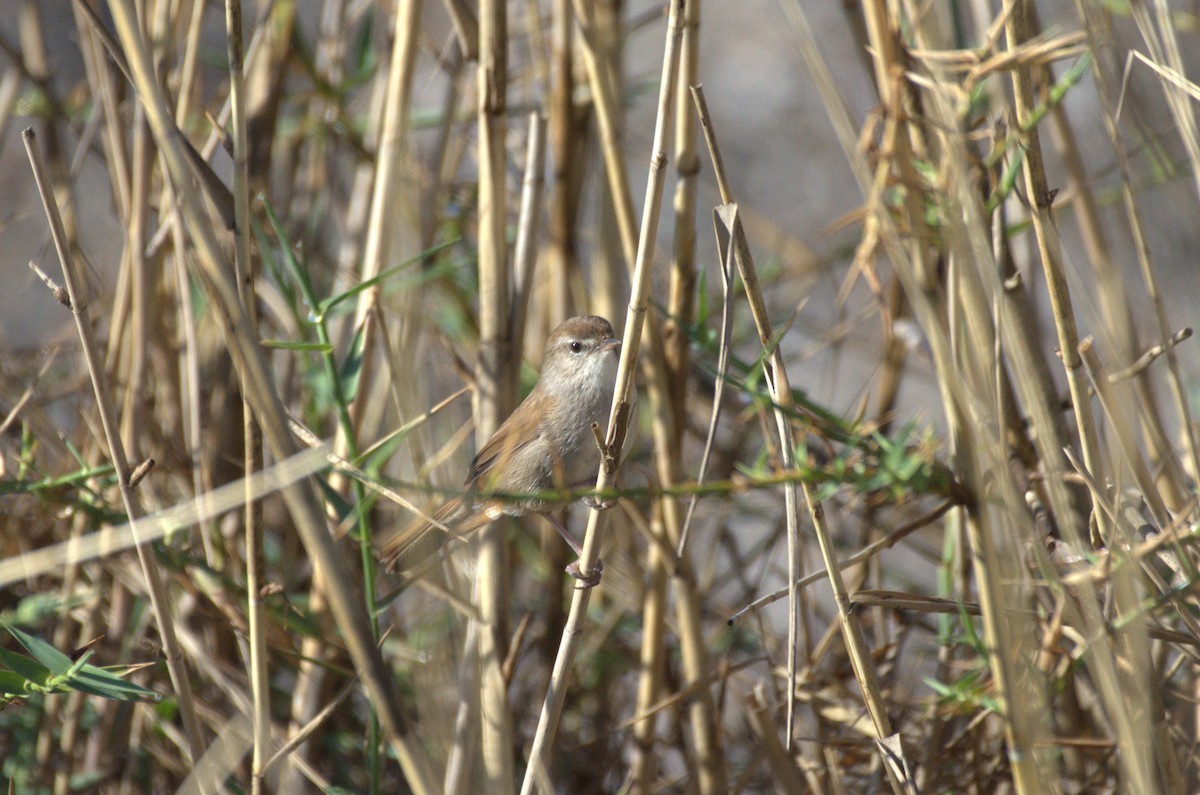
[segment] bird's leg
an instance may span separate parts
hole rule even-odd
[[[598,559],[591,574],[585,576],[580,567],[580,561],[576,560],[565,568],[566,573],[580,581],[580,588],[594,588],[600,581],[603,568],[602,562]],[[542,514],[572,549],[577,556],[582,556],[582,546],[556,516],[551,513]]]

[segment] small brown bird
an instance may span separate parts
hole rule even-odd
[[[450,530],[457,535],[471,532],[504,515],[543,514],[579,555],[580,545],[550,512],[563,504],[518,495],[578,487],[592,483],[600,465],[600,454],[591,428],[594,422],[605,428],[612,397],[620,345],[608,320],[594,315],[567,319],[553,331],[546,344],[542,372],[532,391],[505,421],[474,458],[465,485],[468,494],[448,500],[433,516],[433,523],[419,517],[383,543],[379,556],[389,570],[407,567],[439,548]],[[599,570],[583,578],[576,563],[566,569],[589,588],[599,581]],[[431,543],[425,542],[436,528]]]

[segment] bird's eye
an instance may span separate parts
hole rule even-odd
[[[582,343],[577,340],[572,340],[569,344],[569,348],[572,352],[577,354],[581,352],[583,348]]]

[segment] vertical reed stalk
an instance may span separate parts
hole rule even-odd
[[[480,347],[476,365],[475,420],[477,444],[483,446],[514,407],[520,340],[512,336],[511,296],[513,287],[507,244],[506,158],[507,106],[507,13],[505,0],[485,0],[480,6],[479,61],[477,69],[477,129],[479,173],[479,235],[478,250]],[[512,717],[501,667],[507,648],[507,611],[509,588],[506,522],[493,522],[480,534],[474,595],[479,611],[478,650],[480,669],[480,720],[485,778],[489,792],[510,792],[513,780]]]
[[[250,683],[253,698],[251,780],[252,794],[259,795],[263,792],[263,769],[270,752],[270,689],[263,606],[264,568],[260,504],[251,492],[250,477],[262,465],[262,442],[244,386],[242,403],[244,471],[246,480],[244,519],[247,612],[249,631]],[[233,235],[234,269],[249,332],[258,339],[258,321],[255,266],[251,258],[249,242],[250,225],[248,160],[243,67],[242,12],[240,0],[225,0],[229,76],[233,163],[233,193],[235,216]]]

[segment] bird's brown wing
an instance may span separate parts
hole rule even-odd
[[[473,459],[471,469],[465,484],[469,494],[449,500],[430,517],[419,516],[387,537],[378,547],[378,556],[389,571],[406,568],[437,551],[451,534],[457,536],[477,530],[493,518],[484,512],[475,510],[475,492],[490,489],[490,475],[505,466],[505,462],[520,450],[538,440],[541,435],[539,427],[544,418],[525,414],[532,422],[520,419],[520,412],[515,412],[500,427]]]
[[[488,489],[491,474],[504,467],[506,461],[523,449],[539,440],[542,436],[540,427],[545,417],[517,411],[510,415],[484,446],[478,452],[472,462],[466,485],[470,489]]]

